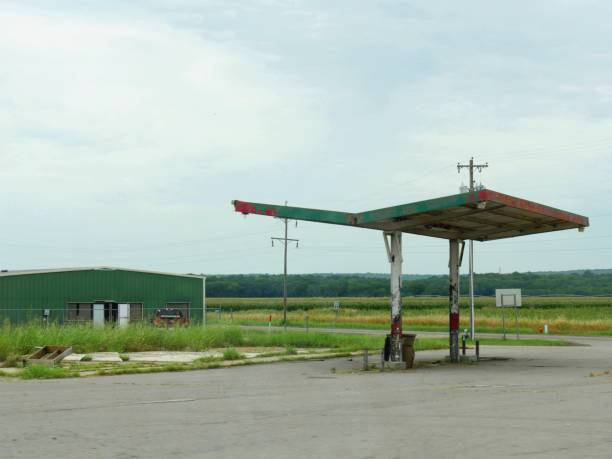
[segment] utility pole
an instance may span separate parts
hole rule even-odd
[[[288,238],[288,219],[284,218],[285,231],[283,238],[275,237],[271,237],[272,247],[274,247],[274,241],[281,241],[284,245],[284,266],[283,289],[283,318],[284,330],[287,331],[287,258],[288,244],[294,242],[296,245],[296,249],[299,245],[299,239],[292,239]],[[285,206],[288,204],[285,200]]]
[[[474,283],[473,240],[469,240],[469,283],[470,305],[470,338],[474,340],[475,334],[474,315]],[[469,191],[472,192],[476,189],[474,178],[474,167],[479,171],[477,172],[482,172],[483,169],[488,167],[488,163],[482,164],[474,164],[474,158],[471,157],[468,165],[457,164],[458,173],[460,173],[462,168],[468,168],[470,178]]]

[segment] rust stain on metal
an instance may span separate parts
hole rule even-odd
[[[587,217],[582,216],[558,209],[530,201],[490,190],[484,190],[479,193],[483,195],[482,200],[489,201],[499,202],[511,207],[547,216],[554,218],[571,222],[581,226],[589,226],[589,221]]]

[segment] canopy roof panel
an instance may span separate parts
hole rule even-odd
[[[232,202],[236,211],[245,214],[257,214],[283,218],[359,227],[387,231],[397,231],[439,238],[486,241],[575,228],[581,229],[589,226],[589,221],[586,217],[494,191],[486,189],[465,193],[358,213],[351,213],[247,202],[237,200]]]

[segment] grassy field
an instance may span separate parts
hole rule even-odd
[[[121,353],[159,350],[182,351],[202,351],[214,348],[229,348],[241,346],[260,347],[284,347],[325,348],[349,351],[364,349],[377,349],[382,348],[383,338],[379,336],[321,333],[291,332],[276,332],[270,333],[225,326],[221,327],[210,326],[205,328],[197,326],[169,330],[142,325],[136,325],[125,328],[93,328],[89,326],[52,326],[45,328],[35,325],[13,327],[5,326],[0,329],[0,361],[15,360],[16,356],[30,353],[35,347],[50,344],[72,346],[75,353],[87,353],[108,351]],[[416,350],[444,348],[446,344],[445,340],[421,339],[416,342]]]
[[[551,334],[581,334],[612,335],[612,297],[524,297],[522,307],[518,312],[518,325],[520,333],[541,333],[546,323]],[[389,300],[385,298],[339,298],[341,308],[337,315],[332,308],[333,298],[296,298],[289,301],[288,321],[291,325],[306,326],[306,316],[311,327],[387,328],[389,321]],[[208,321],[239,324],[267,324],[270,314],[274,325],[282,324],[282,299],[238,299],[227,298],[223,299],[208,299],[209,308],[221,307],[221,314],[212,311],[208,315]],[[409,297],[404,299],[404,323],[408,330],[445,331],[448,326],[448,299],[441,297]],[[495,307],[494,298],[476,298],[476,329],[481,332],[501,332],[503,328],[502,310]],[[468,327],[469,317],[467,299],[463,298],[461,306],[461,328]],[[505,310],[505,321],[507,332],[515,332],[514,310]]]
[[[342,308],[365,310],[379,310],[386,311],[389,307],[389,297],[343,297],[339,298],[317,297],[309,298],[288,298],[288,310],[302,310],[331,308],[335,300],[340,301]],[[523,296],[523,307],[540,309],[561,308],[579,309],[584,308],[597,308],[602,307],[612,309],[612,297],[529,297]],[[208,298],[207,303],[210,308],[222,307],[223,310],[231,308],[235,311],[259,309],[282,309],[282,298]],[[448,307],[448,298],[443,296],[437,297],[408,297],[403,298],[404,305],[410,309],[437,309],[442,310]],[[475,305],[477,309],[495,307],[495,297],[475,297]],[[462,296],[461,301],[462,308],[468,306],[468,298]]]
[[[383,345],[384,336],[306,332],[299,331],[275,332],[248,330],[230,326],[196,326],[169,330],[142,325],[135,325],[125,328],[117,328],[111,327],[99,328],[83,325],[42,327],[37,325],[30,325],[13,327],[6,325],[0,328],[0,362],[17,363],[20,356],[32,352],[35,347],[50,344],[72,346],[75,353],[83,354],[108,351],[122,353],[159,350],[178,351],[202,351],[214,348],[227,348],[225,360],[233,360],[233,347],[259,347],[308,348],[329,349],[347,352],[365,349],[380,349]],[[418,338],[415,343],[415,350],[442,349],[448,347],[448,340],[443,338]],[[562,345],[567,343],[554,341],[550,342],[539,340],[542,342],[503,342],[503,344],[533,345],[542,344]],[[482,344],[501,344],[493,340],[482,340]]]

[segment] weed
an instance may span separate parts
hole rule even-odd
[[[125,362],[130,360],[130,358],[128,354],[122,353],[123,354],[119,354],[119,358],[123,361]]]
[[[227,348],[223,353],[223,359],[226,360],[236,360],[245,359],[244,355],[239,353],[235,348]]]
[[[4,367],[17,367],[21,366],[22,358],[20,355],[14,353],[10,353],[7,357],[3,364]]]
[[[89,362],[93,360],[93,357],[89,354],[85,354],[81,359],[82,362]]]
[[[296,355],[297,353],[297,351],[295,347],[291,346],[287,346],[285,349],[285,354],[288,355]]]
[[[60,367],[53,367],[42,365],[27,365],[18,375],[23,379],[50,379],[74,377],[78,377],[79,373]]]
[[[222,361],[224,357],[218,356],[204,356],[195,360],[193,363],[198,364],[207,364],[211,362],[215,362]]]

